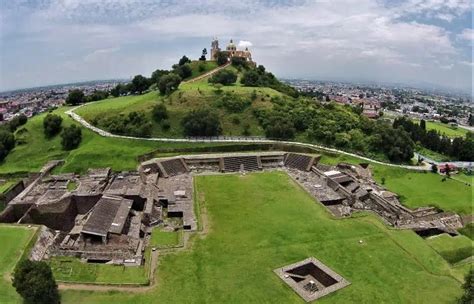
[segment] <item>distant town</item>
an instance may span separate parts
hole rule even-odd
[[[377,118],[385,115],[390,117],[403,115],[415,119],[435,120],[454,125],[474,131],[474,105],[472,97],[465,95],[398,86],[388,86],[347,83],[343,82],[318,81],[295,79],[286,79],[283,81],[294,87],[300,92],[312,96],[316,99],[363,107],[362,114],[370,118]],[[83,82],[24,89],[0,93],[0,121],[9,121],[17,115],[23,114],[29,117],[64,105],[69,91],[76,89],[82,90],[87,97],[97,91],[104,91],[109,92],[120,83],[127,83],[129,80],[99,80],[97,81]]]
[[[14,117],[23,114],[29,117],[58,107],[64,104],[70,90],[79,89],[83,91],[85,95],[89,95],[96,91],[109,91],[118,84],[127,81],[119,80],[100,80],[94,81],[47,86],[17,90],[5,92],[0,92],[0,121],[9,121]]]
[[[363,114],[371,118],[376,118],[385,114],[388,116],[399,116],[403,115],[414,119],[437,120],[448,124],[457,125],[473,131],[474,121],[472,117],[474,110],[473,98],[463,94],[446,93],[399,86],[365,85],[340,82],[301,80],[284,80],[303,93],[312,96],[317,99],[334,101],[339,103],[363,107]]]

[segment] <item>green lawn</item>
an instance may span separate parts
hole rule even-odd
[[[468,237],[472,240],[474,240],[474,223],[469,223],[463,228],[459,230],[460,233]]]
[[[442,234],[437,236],[431,237],[426,240],[430,246],[434,249],[449,262],[452,264],[454,264],[472,256],[473,257],[474,243],[471,239],[464,235],[452,236],[448,234]]]
[[[11,151],[7,157],[0,165],[0,173],[29,172],[38,172],[47,161],[55,159],[64,159],[65,163],[59,172],[73,172],[80,173],[85,172],[89,168],[110,167],[116,171],[127,170],[135,170],[138,164],[138,156],[158,149],[192,147],[200,147],[210,145],[203,143],[170,143],[141,140],[120,139],[103,137],[87,129],[81,127],[83,138],[81,144],[77,149],[70,151],[64,151],[61,146],[59,134],[51,139],[44,138],[42,123],[43,119],[46,114],[41,114],[28,120],[27,124],[23,128],[27,131],[21,131],[20,140],[24,143],[18,145]],[[63,126],[67,126],[74,123],[64,112],[68,110],[68,107],[62,107],[54,112],[63,117]]]
[[[282,172],[250,174],[245,176],[234,175],[196,176],[197,195],[208,220],[205,224],[207,235],[195,235],[191,249],[161,256],[157,274],[157,284],[152,291],[145,293],[93,292],[69,291],[61,292],[65,303],[305,303],[273,273],[273,269],[313,256],[317,258],[351,282],[350,286],[321,299],[318,303],[451,303],[461,294],[460,282],[452,276],[449,264],[412,231],[397,231],[386,228],[374,215],[360,215],[354,218],[339,220],[333,219],[326,210]]]
[[[159,229],[161,228],[155,228],[152,232],[149,247],[162,248],[166,248],[180,246],[178,245],[182,244],[183,232],[182,230],[176,231],[164,231]]]
[[[473,192],[474,188],[457,181],[449,179],[443,182],[443,177],[437,174],[431,173],[420,173],[405,169],[376,165],[373,168],[373,176],[380,184],[383,176],[385,179],[385,183],[384,187],[398,194],[403,204],[412,208],[427,206],[436,206],[447,211],[454,211],[463,214],[472,214]]]
[[[440,133],[450,137],[464,137],[469,131],[465,129],[458,127],[453,127],[448,124],[444,124],[440,122],[426,121],[426,126],[427,130],[429,130],[433,129],[439,131]]]
[[[36,228],[29,229],[23,226],[12,226],[0,224],[0,240],[1,244],[0,257],[0,271],[1,275],[0,280],[0,303],[21,303],[21,299],[12,286],[10,281],[8,279],[10,275],[9,275],[13,270],[16,263],[22,255],[25,248],[34,235]]]
[[[131,267],[101,264],[83,263],[77,258],[55,257],[50,260],[50,265],[56,280],[65,282],[88,283],[126,284],[147,284],[149,280],[144,267]]]
[[[436,130],[445,135],[449,137],[464,137],[469,131],[463,128],[461,128],[457,126],[450,126],[452,125],[442,123],[438,121],[426,121],[426,129],[429,130]],[[418,123],[421,121],[418,119],[414,119],[412,120]]]

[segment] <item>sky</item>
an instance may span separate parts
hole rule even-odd
[[[228,0],[179,0],[0,0],[0,91],[45,85],[89,80],[127,78],[137,74],[148,76],[157,68],[170,68],[183,54],[196,60],[204,47],[209,50],[212,37],[218,37],[222,48],[231,38],[242,46],[248,46],[252,53],[253,59],[281,78],[397,83],[416,85],[434,85],[472,92],[473,45],[472,8],[470,0],[288,0],[284,1]]]

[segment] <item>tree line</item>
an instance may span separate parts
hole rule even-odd
[[[470,132],[469,131],[465,137],[457,137],[452,139],[436,130],[426,130],[426,120],[421,120],[419,124],[404,117],[394,119],[393,126],[395,128],[401,127],[409,134],[411,139],[415,142],[430,150],[452,157],[454,159],[464,161],[470,161],[474,160],[474,133]]]

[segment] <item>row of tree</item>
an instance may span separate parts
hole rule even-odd
[[[403,128],[409,135],[412,140],[426,148],[431,150],[451,157],[458,160],[465,161],[470,161],[474,160],[474,135],[471,131],[467,133],[466,137],[457,137],[453,139],[450,138],[433,129],[431,130],[427,130],[425,121],[421,120],[419,124],[411,120],[404,117],[399,117],[394,120],[393,125],[394,128]]]
[[[267,137],[279,139],[292,139],[297,134],[305,133],[308,139],[346,150],[376,157],[382,154],[394,162],[408,162],[413,156],[414,144],[407,132],[401,128],[393,128],[389,123],[382,121],[374,121],[362,116],[353,107],[338,105],[333,103],[323,104],[304,98],[292,99],[275,97],[271,99],[274,104],[273,109],[254,109],[254,114],[264,129]]]

